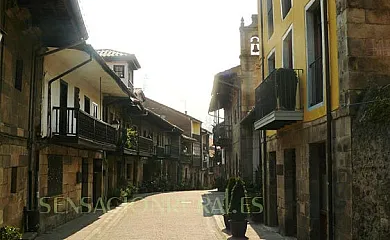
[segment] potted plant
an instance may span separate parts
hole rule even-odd
[[[249,208],[246,202],[246,198],[247,196],[246,191],[243,180],[238,179],[232,191],[228,214],[230,219],[229,221],[230,225],[230,229],[233,237],[244,237],[247,229],[247,215],[249,212]]]
[[[224,211],[225,213],[223,214],[225,226],[227,230],[230,230],[229,217],[228,213],[228,209],[231,198],[231,194],[232,190],[235,185],[237,180],[235,177],[231,177],[228,181],[225,190],[225,198],[223,203]]]

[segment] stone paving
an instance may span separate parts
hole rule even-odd
[[[223,200],[223,194],[212,191],[186,191],[180,192],[162,193],[146,196],[141,200],[129,203],[122,204],[118,207],[104,214],[101,212],[91,213],[76,219],[63,225],[48,233],[42,235],[37,238],[39,240],[55,240],[59,239],[76,240],[87,240],[91,239],[112,240],[120,239],[143,240],[153,240],[157,239],[166,240],[172,240],[176,239],[185,240],[216,240],[233,239],[224,228],[223,218],[219,210],[219,200]],[[278,240],[287,239],[261,225],[257,225],[249,224],[247,234],[248,239],[255,239]]]

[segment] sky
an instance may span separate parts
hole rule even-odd
[[[134,85],[138,88],[142,88],[147,97],[183,112],[187,111],[189,115],[203,121],[202,127],[210,130],[213,118],[209,116],[208,111],[214,75],[229,68],[239,65],[240,43],[240,36],[239,29],[242,16],[248,26],[251,22],[251,15],[257,13],[257,0],[199,0],[195,1],[183,0],[109,0],[79,0],[84,19],[89,35],[88,42],[96,49],[105,48],[135,54],[141,66],[135,73]]]

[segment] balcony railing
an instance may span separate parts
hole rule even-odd
[[[195,155],[193,157],[193,166],[196,167],[201,167],[202,163],[202,159],[201,156]]]
[[[282,68],[274,70],[256,89],[255,92],[256,103],[255,110],[257,120],[264,120],[255,124],[255,128],[260,129],[272,129],[276,130],[289,123],[303,119],[303,113],[301,110],[302,107],[300,95],[299,74],[303,71],[296,69],[287,69]]]
[[[193,155],[189,153],[182,153],[180,157],[181,157],[181,161],[182,163],[186,163],[190,164],[192,161]]]
[[[103,144],[116,144],[117,140],[117,130],[110,125],[98,119],[93,117],[87,113],[79,109],[71,108],[53,107],[52,128],[52,136],[69,137],[79,137]]]
[[[165,148],[161,146],[154,146],[153,149],[153,155],[154,155],[160,158],[165,156]]]
[[[166,157],[178,158],[179,156],[179,147],[175,145],[165,145],[165,152],[164,152]]]
[[[151,155],[153,151],[153,140],[150,138],[139,136],[138,139],[138,149],[140,154],[143,155],[141,154]]]
[[[230,145],[232,140],[232,130],[231,125],[228,125],[224,123],[220,123],[213,128],[213,137],[214,145],[219,146],[225,146],[225,147]]]

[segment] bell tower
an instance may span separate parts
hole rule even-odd
[[[241,83],[241,110],[242,116],[246,116],[248,112],[254,107],[255,101],[254,90],[258,85],[260,81],[260,75],[257,73],[256,64],[258,62],[260,55],[260,41],[258,35],[258,15],[253,13],[252,18],[252,23],[246,27],[243,17],[241,20],[240,33],[240,44],[241,48],[240,55],[241,77],[240,75]]]

